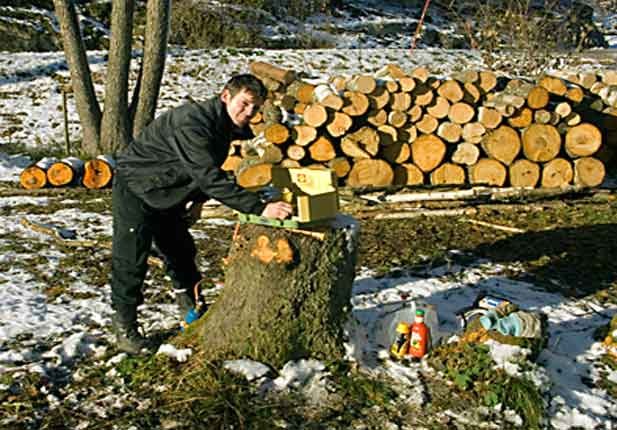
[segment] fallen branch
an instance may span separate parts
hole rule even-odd
[[[464,219],[464,221],[473,224],[491,228],[497,230],[515,233],[524,233],[527,231],[525,230],[513,227],[504,226],[478,220],[470,219]]]
[[[86,188],[74,187],[41,188],[37,189],[26,189],[19,187],[11,187],[9,188],[4,188],[0,189],[0,197],[27,196],[31,197],[36,196],[62,196],[66,194],[80,193],[89,191]],[[97,198],[102,195],[111,194],[111,189],[102,189],[96,190]]]
[[[453,200],[475,200],[481,202],[488,202],[526,200],[525,201],[561,196],[568,194],[591,194],[599,190],[573,186],[568,186],[557,188],[505,188],[477,187],[463,190],[441,191],[432,191],[415,193],[379,194],[369,194],[358,196],[362,199],[375,203],[396,203]]]
[[[474,215],[477,213],[477,209],[472,207],[467,208],[447,209],[441,209],[415,210],[400,212],[376,213],[360,213],[356,216],[361,219],[368,219],[368,218],[377,220],[384,219],[409,219],[424,216],[432,217],[435,216],[451,216],[470,215]]]
[[[23,226],[39,233],[45,234],[53,238],[61,245],[74,248],[80,247],[91,248],[100,248],[111,249],[112,245],[111,241],[80,240],[76,239],[77,235],[75,231],[70,229],[66,229],[52,224],[40,223],[23,218],[19,221]],[[164,264],[161,259],[153,256],[148,256],[148,263],[159,268],[163,268]]]

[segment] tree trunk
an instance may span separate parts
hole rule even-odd
[[[113,177],[114,170],[116,166],[115,160],[108,156],[103,156],[101,155],[94,159],[87,161],[84,166],[84,174],[82,182],[85,187],[91,189],[99,189],[111,185]]]
[[[376,89],[373,93],[368,96],[370,105],[371,108],[375,110],[380,110],[387,106],[390,101],[391,95],[389,91],[385,87],[381,86]]]
[[[469,179],[471,184],[487,185],[494,186],[503,186],[505,182],[507,174],[506,168],[499,161],[486,158],[481,159],[475,164],[469,167]]]
[[[145,33],[145,42],[142,66],[140,91],[137,96],[137,100],[133,97],[131,109],[134,113],[134,121],[132,127],[132,135],[137,136],[142,129],[153,120],[155,113],[165,66],[171,8],[171,0],[148,0],[147,5],[147,19]]]
[[[264,130],[264,138],[269,142],[275,144],[280,145],[287,141],[290,136],[290,132],[288,128],[284,125],[279,123],[274,123],[266,126]]]
[[[308,105],[304,111],[303,118],[306,125],[317,128],[326,123],[328,116],[327,111],[325,107],[316,103]]]
[[[408,120],[408,116],[406,112],[393,110],[388,114],[387,123],[391,125],[396,128],[402,128],[407,124]]]
[[[541,86],[536,86],[531,88],[527,95],[526,100],[527,106],[532,109],[540,109],[544,108],[548,105],[549,101],[549,93],[547,89]]]
[[[478,122],[472,122],[465,124],[462,128],[462,137],[465,142],[476,144],[481,143],[486,133],[486,128],[482,123]]]
[[[467,165],[469,166],[474,164],[478,161],[480,154],[479,148],[475,145],[467,142],[459,143],[451,157],[451,159],[454,163]]]
[[[354,188],[361,187],[368,187],[372,186],[377,187],[382,187],[391,185],[393,181],[393,171],[390,165],[385,160],[371,159],[362,159],[355,162],[347,178],[347,185]]]
[[[232,244],[225,270],[225,286],[221,294],[202,319],[189,329],[189,342],[199,339],[203,347],[206,360],[250,358],[279,368],[288,361],[311,357],[323,360],[340,360],[344,357],[343,327],[347,319],[356,259],[356,235],[347,235],[349,225],[357,233],[357,223],[351,218],[343,217],[341,225],[327,229],[324,240],[308,235],[294,233],[288,230],[248,224],[241,226]]]
[[[326,124],[326,129],[332,137],[339,137],[344,135],[352,126],[353,122],[350,116],[344,113],[340,112],[334,112],[331,116],[327,125]]]
[[[458,102],[451,105],[449,109],[448,115],[449,121],[459,124],[463,124],[467,123],[471,121],[475,115],[475,111],[473,107],[466,103],[462,102]]]
[[[439,124],[438,119],[427,113],[423,115],[422,119],[415,124],[418,130],[419,131],[424,134],[430,134],[437,130]]]
[[[591,157],[583,157],[574,161],[574,184],[579,186],[590,187],[595,187],[601,185],[605,177],[605,168],[603,163],[598,159]]]
[[[600,130],[595,126],[589,123],[584,123],[569,129],[565,137],[565,150],[568,155],[573,158],[590,156],[597,152],[601,145],[602,141],[602,136]]]
[[[514,187],[535,187],[540,179],[540,166],[536,163],[525,159],[521,159],[516,161],[509,166],[509,171],[510,185]]]
[[[336,157],[336,153],[335,148],[331,140],[325,136],[321,136],[308,147],[309,153],[311,157],[314,161],[323,162],[332,160]]]
[[[430,106],[427,106],[426,111],[429,114],[433,117],[440,119],[447,117],[449,111],[450,105],[449,101],[445,97],[439,96],[435,98]]]
[[[65,56],[68,64],[71,77],[71,83],[74,93],[82,130],[82,143],[81,148],[83,152],[91,156],[96,156],[99,152],[101,113],[92,81],[84,44],[81,38],[77,16],[73,2],[68,0],[54,0],[55,11],[61,28]]]
[[[574,173],[573,170],[572,165],[568,160],[561,158],[555,158],[544,165],[542,170],[541,185],[543,187],[551,188],[556,187],[561,187],[567,185],[572,181]]]
[[[390,125],[386,124],[378,127],[377,131],[379,138],[379,144],[383,146],[387,146],[392,144],[398,140],[398,130]]]
[[[532,124],[533,118],[533,112],[529,107],[524,107],[518,111],[508,119],[509,125],[516,128],[525,128]]]
[[[321,84],[314,88],[312,100],[303,103],[309,104],[314,101],[318,103],[323,106],[328,107],[338,112],[343,107],[344,103],[343,99],[337,94],[334,91],[329,85]]]
[[[249,66],[251,73],[252,73],[260,78],[266,77],[287,85],[294,81],[296,76],[294,71],[286,69],[281,68],[265,62],[257,61],[253,61]]]
[[[458,142],[461,138],[462,134],[462,127],[458,124],[447,121],[443,121],[445,122],[441,122],[437,130],[437,135],[446,141],[450,143],[454,143]]]
[[[375,127],[378,127],[387,123],[388,115],[385,109],[380,109],[376,110],[372,110],[368,112],[366,118],[367,122]]]
[[[364,93],[351,91],[346,91],[343,95],[345,105],[342,109],[343,112],[352,117],[364,115],[368,110],[370,103],[368,97]]]
[[[292,144],[287,147],[286,152],[288,158],[292,160],[298,161],[303,159],[306,155],[306,151],[304,147],[299,145]]]
[[[114,0],[112,4],[111,23],[112,33],[110,43],[108,64],[106,78],[105,101],[101,127],[101,136],[100,149],[106,153],[114,153],[119,149],[127,145],[131,137],[128,112],[128,78],[131,55],[132,27],[134,4],[134,0]]]
[[[521,148],[521,143],[519,133],[511,127],[503,125],[489,133],[482,141],[482,147],[488,156],[501,162],[507,166],[511,164],[519,153]]]
[[[549,161],[555,158],[559,152],[561,147],[561,137],[556,128],[550,125],[538,124],[533,124],[522,132],[522,140],[523,152],[526,158],[532,161],[541,162]]]
[[[437,90],[437,93],[442,97],[448,100],[449,102],[454,103],[460,102],[463,98],[464,94],[463,90],[458,82],[454,80],[446,80],[441,84]]]
[[[351,169],[351,165],[348,160],[344,157],[338,157],[332,160],[327,163],[329,168],[333,170],[337,178],[343,178],[347,176]]]
[[[370,158],[376,155],[379,149],[379,136],[376,130],[375,130],[367,126],[358,130],[343,137],[340,144],[341,151],[347,156],[351,158]]]
[[[494,109],[488,108],[482,106],[478,108],[478,122],[482,123],[485,128],[490,129],[494,129],[498,127],[502,121],[502,116],[500,112]]]
[[[406,111],[411,107],[412,99],[411,95],[409,93],[401,92],[393,93],[390,100],[390,106],[391,110],[395,110]]]
[[[424,172],[429,172],[434,169],[443,161],[446,151],[446,146],[440,138],[434,135],[422,135],[415,140],[411,145],[412,157],[413,163]]]
[[[479,74],[479,81],[478,86],[486,93],[492,91],[497,85],[497,80],[496,76],[493,72],[489,71],[481,71]]]
[[[272,176],[272,165],[268,163],[264,163],[259,161],[245,159],[238,167],[235,174],[238,185],[249,189],[264,186],[271,182]]]
[[[466,178],[464,169],[460,166],[450,163],[444,163],[430,173],[430,181],[432,185],[461,185],[465,183],[465,178]]]
[[[48,183],[47,174],[48,169],[58,160],[50,157],[46,157],[27,167],[20,173],[20,184],[26,189],[37,189],[45,187]]]
[[[308,104],[312,102],[314,94],[315,86],[311,84],[305,82],[301,80],[296,80],[290,84],[287,88],[287,93],[293,96],[297,101],[301,103]]]
[[[295,125],[291,131],[291,135],[293,142],[297,145],[302,146],[306,146],[312,142],[317,138],[317,129],[308,125]]]
[[[79,181],[83,175],[84,171],[84,162],[78,158],[74,157],[67,157],[51,165],[47,171],[47,178],[50,184],[55,187],[74,185]]]
[[[407,161],[410,157],[411,153],[409,144],[407,143],[397,141],[390,145],[382,147],[381,152],[382,158],[388,161],[392,164],[401,164]]]
[[[476,84],[472,83],[464,83],[464,96],[462,101],[466,102],[470,104],[475,105],[479,102],[482,96],[481,90]]]
[[[556,95],[561,96],[565,95],[567,91],[567,87],[562,79],[556,77],[550,76],[544,76],[539,80],[538,84],[548,90],[552,94]]]
[[[347,89],[354,92],[359,92],[367,95],[373,93],[377,86],[375,79],[369,75],[355,75],[347,84]]]
[[[405,164],[397,165],[394,169],[394,174],[393,185],[419,185],[423,184],[424,180],[424,175],[422,171],[415,165],[411,163],[403,163]]]

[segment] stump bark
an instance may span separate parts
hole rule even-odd
[[[248,358],[279,368],[288,361],[309,357],[320,359],[342,359],[344,354],[343,326],[347,319],[356,258],[357,223],[352,218],[340,216],[327,230],[323,238],[279,228],[248,224],[241,225],[232,243],[230,253],[226,260],[225,285],[218,299],[190,331],[189,336],[200,341],[206,360]]]

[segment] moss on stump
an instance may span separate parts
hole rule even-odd
[[[348,316],[355,262],[355,247],[347,229],[341,228],[330,228],[322,240],[313,236],[261,225],[242,224],[232,244],[225,270],[225,286],[221,294],[205,315],[190,330],[192,338],[198,340],[205,358],[211,360],[249,358],[278,367],[291,360],[308,357],[323,359],[340,359],[343,355],[343,326]]]

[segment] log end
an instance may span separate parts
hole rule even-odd
[[[21,185],[26,189],[36,189],[43,188],[47,183],[47,176],[45,171],[36,166],[28,167],[21,172],[19,181]]]
[[[100,159],[86,161],[84,168],[84,176],[82,182],[85,187],[91,189],[100,189],[110,185],[113,177],[113,167],[105,161]]]

